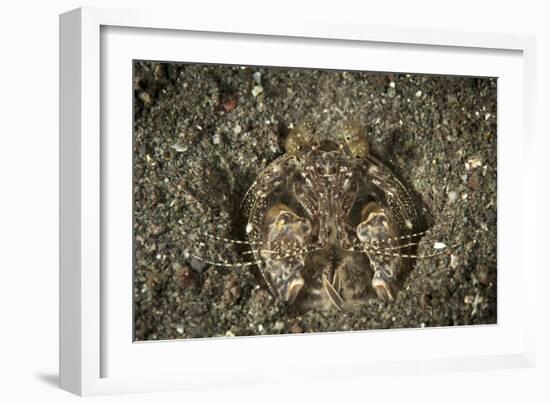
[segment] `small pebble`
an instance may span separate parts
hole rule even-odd
[[[293,324],[291,328],[290,329],[291,333],[295,333],[295,334],[299,333],[303,333],[304,331],[304,329],[298,324]]]
[[[214,134],[212,138],[213,144],[218,145],[220,144],[221,140],[221,138],[219,134]]]
[[[422,91],[420,90],[418,90],[415,94],[416,97],[418,98],[422,96]]]
[[[433,249],[439,250],[444,249],[446,247],[445,243],[439,242],[435,242],[433,247],[435,248]]]
[[[450,202],[453,202],[457,200],[458,196],[457,192],[453,191],[449,191],[451,192],[448,192],[448,198]]]
[[[480,158],[476,157],[469,159],[467,162],[471,168],[476,168],[482,165],[482,161]]]
[[[194,258],[193,257],[189,263],[193,269],[194,270],[200,273],[208,266],[208,264],[204,262]]]
[[[228,112],[234,109],[235,109],[237,104],[235,99],[228,99],[223,103],[223,107],[226,112]]]
[[[180,144],[178,143],[176,143],[171,146],[172,150],[173,149],[177,152],[184,152],[188,150],[188,147]]]
[[[280,321],[279,321],[275,322],[275,323],[273,327],[273,329],[277,331],[281,331],[284,327],[284,322]]]
[[[253,75],[252,75],[254,80],[257,84],[259,87],[261,84],[261,72],[257,71],[258,72],[253,73]]]
[[[148,104],[151,102],[151,98],[149,94],[146,92],[143,91],[139,93],[139,98],[143,103]]]
[[[238,135],[239,134],[241,133],[242,129],[240,125],[238,124],[233,128],[233,132]]]
[[[478,176],[476,173],[473,173],[469,178],[467,182],[467,185],[470,190],[477,190],[480,188],[480,184]]]
[[[181,335],[183,334],[184,330],[183,326],[178,326],[176,329],[177,333]]]
[[[252,95],[255,97],[256,97],[262,93],[263,93],[263,87],[259,85],[257,85],[253,87],[252,91]]]

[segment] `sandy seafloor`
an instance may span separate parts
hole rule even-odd
[[[135,243],[134,298],[135,340],[144,340],[314,332],[486,324],[497,323],[496,206],[496,119],[497,79],[379,73],[348,72],[143,62],[134,64],[134,235]],[[328,138],[349,117],[363,124],[373,153],[388,164],[419,199],[419,209],[430,229],[417,253],[430,254],[436,241],[449,245],[459,243],[450,256],[417,261],[393,304],[373,299],[359,310],[301,312],[274,301],[255,268],[217,268],[186,257],[186,252],[193,251],[205,256],[223,255],[228,260],[243,261],[242,252],[229,243],[208,241],[200,248],[200,232],[243,240],[243,218],[239,211],[240,200],[260,170],[283,153],[283,141],[290,127],[309,117]]]

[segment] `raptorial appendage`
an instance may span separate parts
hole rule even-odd
[[[264,246],[260,252],[260,257],[265,260],[264,268],[267,279],[273,289],[282,300],[289,303],[293,302],[304,285],[304,280],[301,273],[305,263],[305,247],[309,240],[311,233],[311,225],[308,220],[297,216],[288,206],[278,203],[270,208],[265,217],[265,231]],[[289,251],[294,251],[298,253],[286,258],[272,259],[273,257],[284,256]]]
[[[403,267],[403,262],[402,258],[399,254],[393,255],[387,255],[376,253],[376,248],[384,249],[399,245],[397,240],[399,234],[390,211],[376,202],[369,202],[363,209],[361,216],[361,222],[357,227],[357,236],[360,242],[365,245],[365,250],[368,256],[373,273],[372,286],[379,298],[392,301],[396,292],[396,281]]]

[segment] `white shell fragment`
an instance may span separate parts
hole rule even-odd
[[[447,246],[444,243],[440,242],[435,242],[434,245],[434,249],[439,250],[443,249]]]

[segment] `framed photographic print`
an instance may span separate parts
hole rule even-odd
[[[496,132],[497,79],[493,77],[465,77],[295,68],[135,61],[133,65],[134,101],[133,217],[134,233],[134,340],[164,340],[187,338],[489,324],[497,324]]]
[[[83,395],[217,386],[289,380],[297,374],[314,380],[327,377],[327,369],[338,369],[336,377],[389,373],[530,366],[533,358],[532,323],[534,257],[527,252],[532,220],[527,189],[534,164],[528,158],[531,148],[530,95],[534,88],[533,39],[523,36],[406,30],[311,22],[285,26],[203,20],[135,11],[80,9],[61,15],[61,138],[60,145],[61,221],[60,370],[62,387]]]

